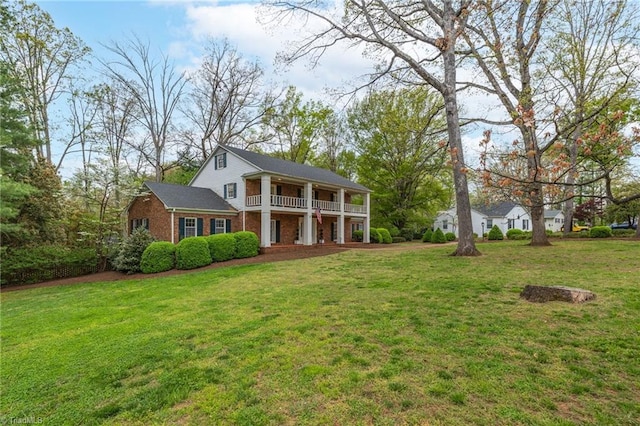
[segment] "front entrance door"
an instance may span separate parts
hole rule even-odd
[[[270,239],[271,243],[279,243],[280,241],[280,221],[278,220],[271,220],[270,229],[270,233],[271,237]]]

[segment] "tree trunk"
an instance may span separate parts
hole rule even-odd
[[[456,38],[454,24],[455,20],[445,16],[444,23],[444,33],[447,47],[442,49],[444,69],[444,86],[442,95],[444,99],[449,142],[454,182],[456,206],[458,221],[458,241],[457,250],[451,255],[458,256],[477,256],[482,254],[476,248],[474,238],[467,178],[462,145],[458,113],[456,89],[456,65],[455,42]],[[445,2],[445,14],[452,14],[451,3]]]

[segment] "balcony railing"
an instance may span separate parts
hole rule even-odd
[[[292,197],[279,195],[270,195],[270,207],[278,207],[298,209],[307,209],[307,198]],[[340,203],[331,201],[319,200],[314,199],[312,202],[312,208],[323,211],[340,212]],[[365,214],[366,211],[363,205],[344,203],[344,212],[350,213]],[[262,199],[262,195],[252,195],[247,197],[246,203],[247,207],[257,207],[261,206]]]

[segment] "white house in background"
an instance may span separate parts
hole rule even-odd
[[[523,231],[531,231],[531,221],[529,213],[522,207],[512,202],[507,201],[494,205],[488,206],[483,209],[485,218],[486,229],[490,229],[496,224],[504,234],[510,229],[519,229]]]
[[[545,210],[544,215],[545,229],[554,232],[560,232],[564,224],[564,213],[560,210]]]
[[[455,234],[458,238],[458,219],[456,209],[455,207],[439,213],[433,225],[433,230],[440,228],[444,233],[451,232]],[[479,236],[486,232],[486,221],[485,214],[474,209],[471,209],[473,232]]]
[[[487,232],[496,224],[504,234],[510,229],[520,229],[524,231],[531,231],[531,222],[529,213],[522,207],[512,202],[505,202],[480,209],[471,209],[472,223],[473,232],[479,236]],[[444,232],[452,232],[458,237],[458,220],[455,207],[438,214],[434,223],[433,229],[439,228]]]

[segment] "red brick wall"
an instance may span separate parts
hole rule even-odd
[[[137,197],[132,203],[128,211],[127,232],[131,233],[131,220],[149,218],[149,230],[152,235],[159,240],[166,241],[171,241],[171,213],[165,209],[164,204],[153,194]],[[203,235],[211,235],[210,222],[212,218],[218,218],[231,219],[231,232],[242,231],[242,217],[239,215],[203,214],[187,213],[177,211],[174,215],[174,243],[179,241],[179,217],[203,218]]]

